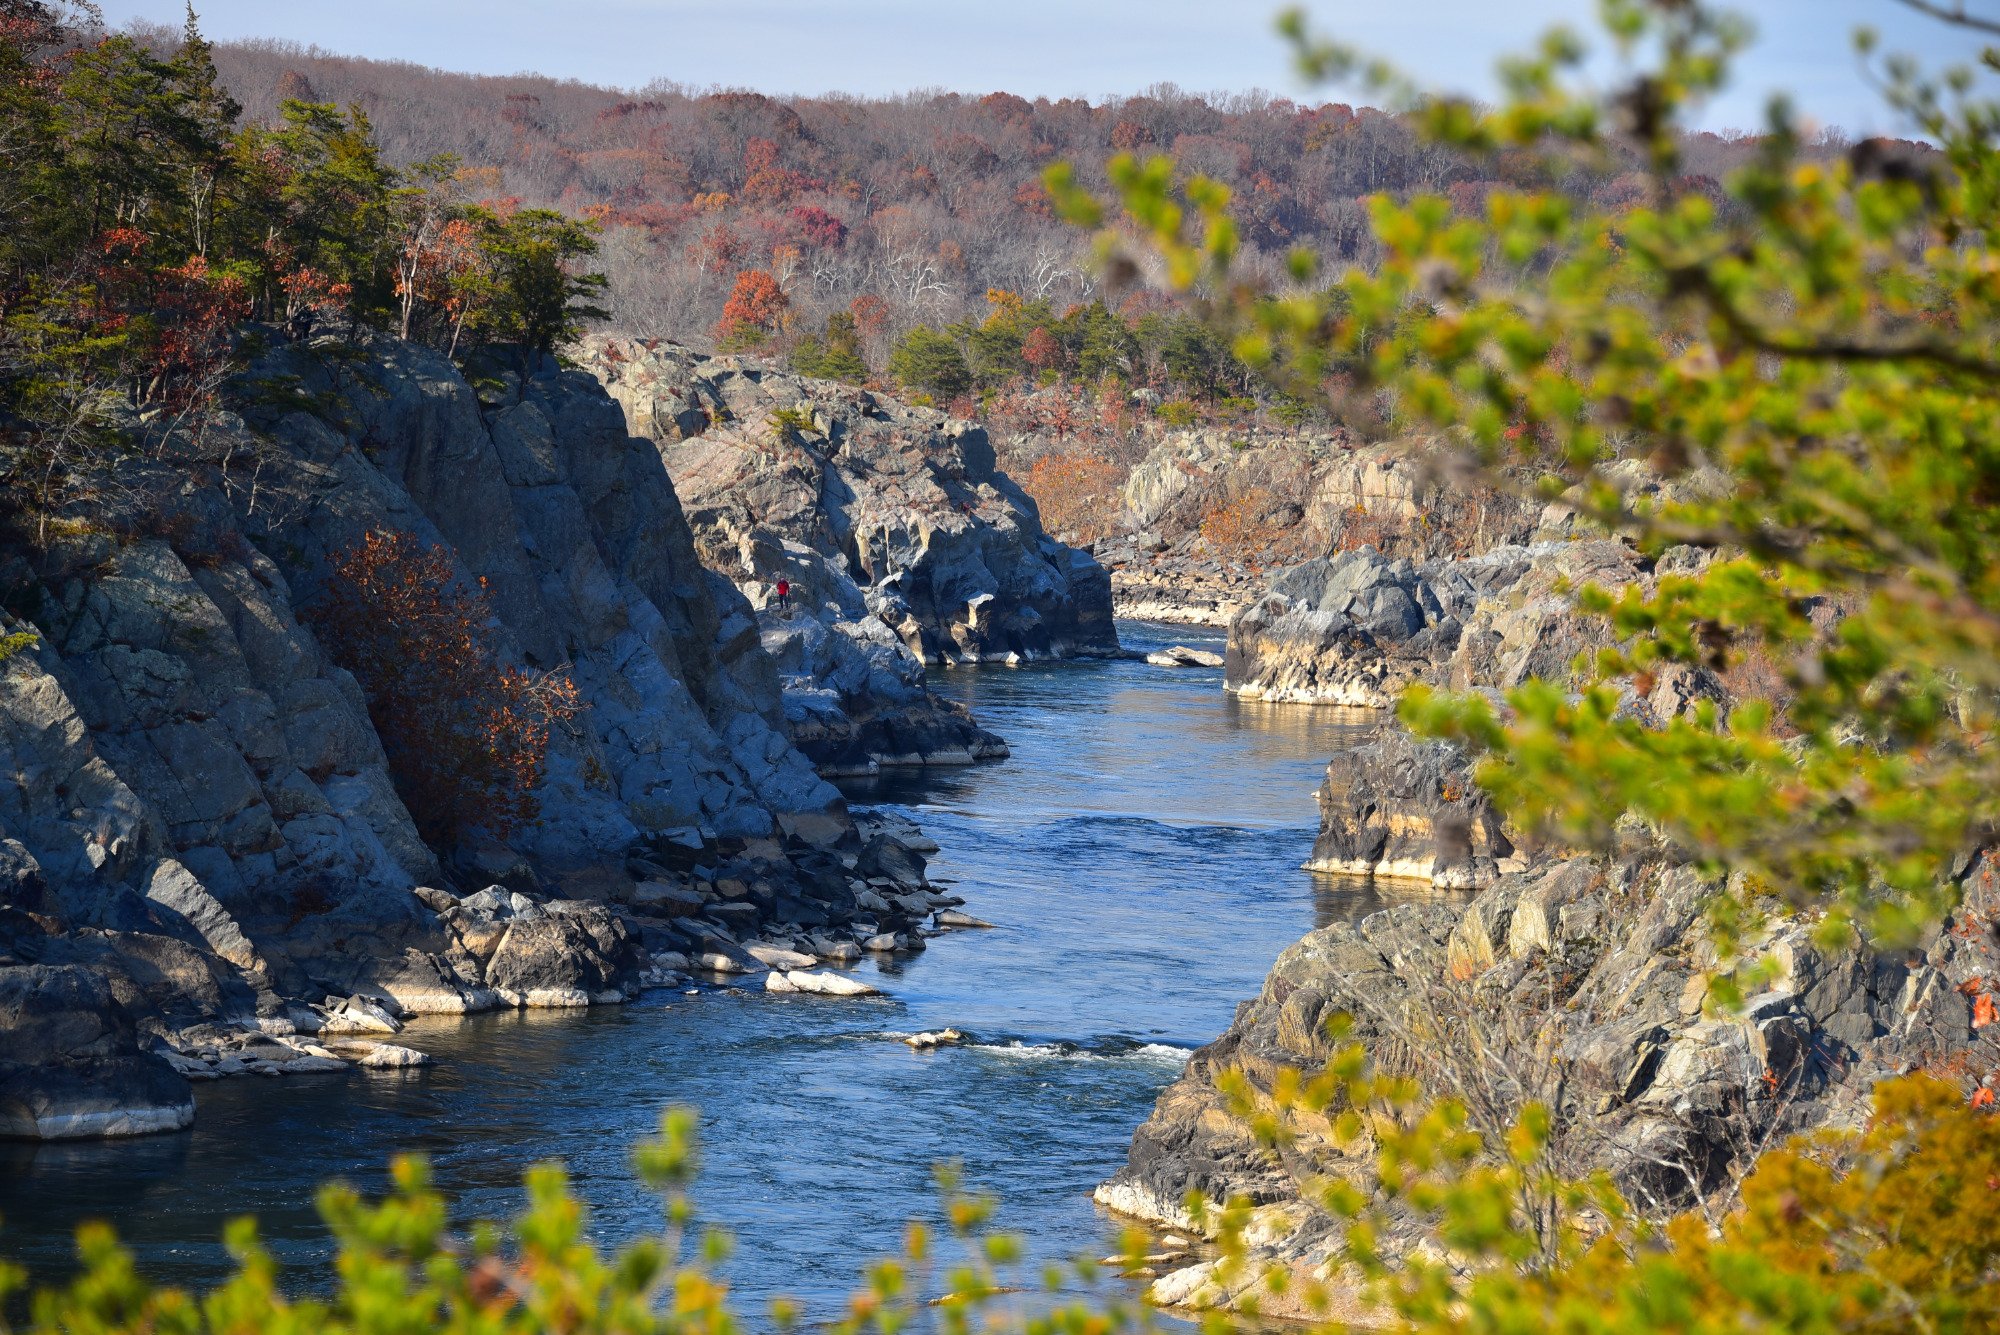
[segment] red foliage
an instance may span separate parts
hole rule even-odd
[[[205,259],[193,256],[182,265],[165,271],[157,308],[162,327],[154,351],[152,370],[156,396],[169,407],[178,410],[201,406],[213,397],[232,362],[232,331],[252,310],[248,286],[237,276],[212,274]]]
[[[1024,361],[1037,372],[1060,367],[1063,351],[1059,341],[1043,326],[1038,326],[1031,331],[1023,342],[1022,355]]]
[[[740,272],[715,330],[718,340],[726,341],[777,330],[790,302],[776,278],[767,271],[754,269]]]
[[[575,685],[562,673],[537,674],[500,664],[488,628],[493,617],[482,588],[467,590],[459,580],[450,553],[408,532],[370,533],[362,542],[333,556],[325,597],[310,614],[322,644],[360,683],[399,792],[424,836],[434,842],[453,842],[479,832],[497,839],[540,815],[536,791],[544,777],[551,726],[574,717],[579,704]]]
[[[744,200],[771,203],[782,203],[797,194],[825,190],[825,182],[779,165],[777,144],[769,139],[751,138],[745,147],[745,176],[740,192]]]
[[[204,407],[212,400],[233,361],[232,332],[251,311],[247,285],[237,276],[213,273],[205,259],[193,256],[181,265],[155,269],[145,260],[150,238],[138,229],[119,227],[101,234],[97,247],[104,258],[95,271],[93,324],[100,332],[134,334],[128,366],[139,399],[178,411]]]
[[[857,331],[864,337],[871,338],[881,334],[885,328],[889,314],[888,304],[880,296],[870,293],[865,293],[854,298],[850,303],[850,311],[856,322]]]
[[[744,155],[746,176],[778,166],[778,146],[773,140],[760,137],[751,137],[746,141]]]
[[[722,269],[745,254],[746,244],[734,230],[724,223],[716,223],[686,249],[686,256],[704,271]]]
[[[1130,120],[1119,120],[1114,127],[1111,136],[1112,148],[1122,152],[1130,152],[1155,142],[1155,136],[1146,126]]]
[[[841,218],[816,205],[793,207],[788,216],[805,242],[817,248],[826,249],[838,249],[844,244],[848,231],[847,225]]]
[[[1006,122],[1027,122],[1032,120],[1035,106],[1023,98],[1014,94],[1003,92],[993,92],[978,98],[979,107]]]
[[[1050,220],[1054,217],[1053,202],[1042,182],[1037,178],[1022,182],[1014,191],[1013,200],[1016,207],[1029,215]]]

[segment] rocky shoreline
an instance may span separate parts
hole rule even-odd
[[[1324,1022],[1343,1013],[1377,1069],[1413,1076],[1427,1092],[1502,1111],[1540,1100],[1555,1112],[1555,1156],[1567,1176],[1605,1172],[1642,1208],[1662,1216],[1719,1201],[1762,1146],[1800,1131],[1857,1124],[1877,1080],[1921,1068],[1976,1091],[1994,1083],[2000,1042],[1973,1012],[1999,953],[2000,877],[1988,852],[1955,873],[1962,907],[1907,953],[1818,943],[1814,924],[1773,903],[1747,954],[1776,961],[1777,974],[1738,1009],[1709,1006],[1708,973],[1720,965],[1703,913],[1718,890],[1635,829],[1615,851],[1586,856],[1521,838],[1491,808],[1456,747],[1410,737],[1387,712],[1410,683],[1498,693],[1533,676],[1566,682],[1573,659],[1604,644],[1605,627],[1575,611],[1575,588],[1641,586],[1702,559],[1684,549],[1651,563],[1617,540],[1588,537],[1552,508],[1532,537],[1453,557],[1393,556],[1363,545],[1279,570],[1231,620],[1225,688],[1241,697],[1308,707],[1347,707],[1382,724],[1374,736],[1332,757],[1317,795],[1321,821],[1308,868],[1391,885],[1395,906],[1311,933],[1285,952],[1224,1034],[1198,1052],[1135,1134],[1127,1165],[1096,1191],[1099,1204],[1162,1229],[1194,1231],[1185,1197],[1250,1204],[1252,1265],[1234,1279],[1193,1258],[1152,1280],[1153,1301],[1189,1309],[1233,1305],[1272,1267],[1333,1285],[1337,1316],[1365,1323],[1373,1316],[1335,1256],[1344,1223],[1318,1206],[1328,1178],[1371,1189],[1366,1148],[1337,1146],[1323,1121],[1292,1114],[1283,1146],[1266,1149],[1224,1090],[1243,1078],[1255,1114],[1273,1114],[1282,1070],[1317,1071],[1335,1052]],[[1705,702],[1726,711],[1734,702],[1727,681],[1706,669],[1668,668],[1623,703],[1636,718],[1659,725]],[[1428,1244],[1413,1220],[1379,1241],[1388,1252]],[[1264,1314],[1307,1316],[1268,1296],[1261,1296]],[[1831,608],[1807,609],[1824,630],[1835,625]]]
[[[419,1061],[389,1039],[405,1016],[613,1003],[702,970],[800,973],[865,954],[917,950],[957,904],[925,880],[920,832],[850,811],[792,738],[796,717],[759,608],[703,563],[659,444],[634,436],[597,379],[551,360],[480,362],[469,378],[438,354],[389,338],[272,344],[227,391],[228,410],[197,436],[159,439],[126,462],[116,494],[143,498],[39,552],[0,557],[0,639],[0,838],[0,1135],[55,1139],[184,1128],[195,1114],[188,1079]],[[333,554],[379,532],[403,532],[449,554],[458,578],[484,590],[505,662],[569,676],[581,702],[574,724],[552,732],[537,818],[501,838],[430,847],[398,792],[361,690],[309,626]],[[925,762],[994,753],[983,732],[951,755],[920,737],[905,749]],[[1004,589],[973,607],[995,623],[1019,615]],[[1037,538],[1054,580],[1066,549]]]

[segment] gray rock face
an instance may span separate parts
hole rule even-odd
[[[1264,592],[1263,570],[1366,544],[1389,556],[1425,561],[1533,540],[1541,508],[1538,503],[1463,484],[1451,476],[1449,458],[1420,440],[1362,446],[1340,428],[1277,432],[1248,423],[1225,428],[1151,429],[1156,437],[1147,456],[1132,468],[1121,489],[1119,512],[1093,549],[1110,570],[1121,615],[1164,621],[1225,626]],[[1203,528],[1211,516],[1226,510],[1251,523],[1256,539],[1213,541]],[[1011,457],[1056,443],[1031,439],[1012,446]]]
[[[1512,870],[1524,864],[1485,793],[1472,784],[1462,753],[1449,743],[1418,741],[1399,728],[1386,728],[1380,737],[1334,755],[1319,793],[1320,827],[1308,868],[1331,873],[1426,881],[1445,889],[1477,888],[1493,881],[1503,867]]]
[[[766,604],[760,614],[763,646],[781,672],[787,728],[794,743],[826,774],[867,774],[886,766],[957,765],[1007,756],[1004,740],[977,725],[967,708],[928,690],[923,662],[859,601],[818,614],[771,607],[769,590],[752,589]],[[840,590],[845,578],[802,550],[793,553],[789,569],[800,575],[823,574],[825,584]],[[795,579],[801,591],[813,585]]]
[[[1576,613],[1568,588],[1592,582],[1613,588],[1642,581],[1647,575],[1636,553],[1618,541],[1605,539],[1499,547],[1478,556],[1419,564],[1406,559],[1390,560],[1368,546],[1288,568],[1271,579],[1265,594],[1238,614],[1231,626],[1226,672],[1227,688],[1247,699],[1388,709],[1411,682],[1505,689],[1535,675],[1564,681],[1575,653],[1602,640],[1602,627]]]
[[[0,1048],[0,1137],[53,1140],[178,1130],[191,1124],[195,1111],[187,1082],[160,1056],[141,1050],[134,1025],[102,972],[75,964],[0,966],[0,1032],[7,1040]]]
[[[183,1074],[276,1065],[209,1031],[318,1025],[321,998],[362,994],[405,1013],[624,998],[649,964],[643,936],[716,895],[714,879],[740,870],[762,888],[738,919],[844,924],[858,912],[843,860],[868,852],[841,799],[790,740],[780,676],[749,602],[702,563],[658,448],[627,433],[622,413],[590,375],[554,365],[479,367],[480,391],[438,354],[381,338],[360,348],[286,346],[251,368],[207,432],[132,465],[131,493],[157,498],[139,537],[81,536],[38,558],[0,557],[0,581],[27,622],[0,613],[0,635],[32,628],[40,643],[0,661],[0,994],[22,999],[0,1009],[0,1131],[24,1135],[111,1134],[166,1126],[187,1107]],[[502,655],[525,668],[568,672],[585,708],[552,742],[538,820],[499,845],[429,849],[399,795],[360,688],[303,621],[336,553],[384,530],[408,531],[451,552],[462,579],[486,585]],[[441,886],[500,881],[539,917],[482,918]],[[62,1042],[42,1041],[42,1014],[65,1016]]]
[[[1316,1184],[1330,1174],[1368,1186],[1366,1149],[1342,1148],[1298,1117],[1295,1138],[1277,1153],[1262,1148],[1218,1087],[1226,1071],[1241,1070],[1258,1107],[1266,1112],[1281,1068],[1316,1070],[1337,1050],[1326,1022],[1344,1013],[1376,1066],[1414,1076],[1434,1095],[1475,1095],[1504,1110],[1538,1099],[1554,1111],[1553,1153],[1566,1176],[1605,1170],[1642,1208],[1676,1210],[1723,1189],[1773,1137],[1863,1120],[1873,1084],[1912,1065],[1959,1075],[1968,1092],[2000,1055],[1992,1026],[1975,1031],[1971,996],[1992,973],[2000,881],[1987,854],[1965,874],[1963,907],[1914,951],[1875,955],[1856,946],[1830,952],[1812,942],[1813,925],[1779,914],[1753,947],[1777,959],[1783,976],[1734,1014],[1706,1009],[1703,972],[1716,963],[1701,912],[1714,887],[1687,871],[1648,862],[1574,858],[1499,877],[1472,899],[1415,901],[1312,933],[1287,950],[1223,1036],[1196,1054],[1135,1136],[1127,1166],[1098,1192],[1104,1204],[1180,1228],[1190,1223],[1180,1203],[1191,1188],[1216,1203],[1240,1196],[1261,1207],[1264,1259],[1310,1271],[1331,1256],[1338,1223],[1319,1210]],[[1418,1242],[1414,1231],[1384,1240],[1392,1250]]]
[[[787,711],[801,744],[825,764],[844,767],[862,753],[884,763],[959,761],[997,752],[997,743],[923,689],[923,665],[1116,652],[1108,575],[1090,556],[1045,535],[1033,503],[998,466],[982,427],[848,386],[792,376],[747,359],[702,357],[676,345],[604,337],[588,342],[584,357],[625,411],[632,430],[656,441],[684,501],[704,561],[733,580],[760,609],[766,640],[786,667]],[[792,616],[772,604],[779,579],[792,585]],[[843,733],[834,713],[847,713],[853,728]],[[830,637],[795,623],[816,621]]]

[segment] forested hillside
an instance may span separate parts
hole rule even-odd
[[[1526,153],[1480,165],[1419,137],[1402,117],[1339,103],[1302,104],[1257,93],[1206,97],[1163,84],[1137,96],[1098,102],[916,92],[896,99],[788,98],[659,82],[637,92],[531,76],[477,77],[266,42],[219,45],[216,65],[252,123],[278,120],[285,98],[357,107],[369,117],[389,162],[404,166],[446,151],[460,158],[468,194],[555,208],[601,221],[614,322],[624,331],[700,343],[714,332],[740,273],[766,271],[784,293],[787,329],[820,329],[828,312],[851,310],[859,321],[863,354],[879,368],[894,340],[911,328],[985,316],[989,288],[1048,301],[1056,312],[1106,294],[1086,263],[1086,239],[1054,217],[1039,176],[1053,161],[1071,162],[1084,181],[1101,180],[1106,162],[1120,152],[1171,154],[1183,175],[1204,174],[1232,188],[1249,270],[1273,272],[1291,247],[1306,245],[1334,262],[1373,260],[1364,197],[1437,190],[1468,209],[1499,185],[1551,185],[1609,206],[1638,200],[1643,179],[1636,161],[1545,183],[1542,164]],[[1687,145],[1686,166],[1697,177],[1719,178],[1750,151],[1742,135],[1700,135]]]

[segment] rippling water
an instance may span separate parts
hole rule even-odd
[[[155,1280],[202,1283],[226,1268],[218,1239],[227,1218],[254,1212],[275,1252],[301,1277],[326,1246],[310,1201],[316,1183],[335,1175],[378,1190],[389,1154],[422,1150],[465,1217],[513,1214],[523,1168],[544,1158],[566,1160],[601,1240],[615,1243],[656,1225],[656,1203],[629,1178],[629,1149],[673,1102],[700,1107],[705,1169],[698,1195],[702,1215],[737,1234],[727,1273],[748,1314],[779,1293],[806,1298],[811,1315],[833,1315],[869,1258],[897,1250],[906,1220],[935,1215],[932,1165],[958,1159],[969,1183],[1003,1198],[1001,1220],[1045,1259],[1100,1251],[1116,1226],[1089,1202],[1091,1187],[1121,1164],[1132,1131],[1193,1048],[1218,1034],[1282,948],[1311,927],[1374,907],[1373,891],[1299,871],[1315,831],[1313,792],[1327,755],[1353,739],[1356,725],[1337,711],[1245,705],[1221,693],[1218,672],[1119,662],[945,671],[937,682],[1011,743],[1013,759],[972,769],[851,784],[853,801],[906,806],[943,847],[931,867],[999,930],[955,933],[876,980],[893,996],[868,1001],[736,992],[651,994],[635,1005],[418,1023],[408,1039],[440,1059],[425,1071],[226,1081],[199,1087],[197,1126],[189,1133],[124,1142],[0,1147],[0,1254],[51,1277],[65,1268],[72,1226],[90,1216],[112,1220]],[[1219,642],[1212,633],[1126,623],[1120,631],[1130,647]],[[976,1036],[975,1046],[916,1054],[893,1036],[951,1025]]]

